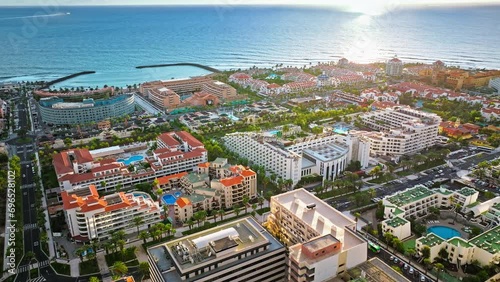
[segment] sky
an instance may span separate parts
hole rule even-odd
[[[73,5],[233,5],[304,5],[325,6],[358,7],[382,7],[390,5],[406,6],[453,5],[473,5],[500,4],[500,0],[0,0],[0,6],[19,6],[23,5],[30,6],[51,6],[58,5],[62,6]]]

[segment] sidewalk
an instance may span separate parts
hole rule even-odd
[[[100,270],[100,273],[103,278],[103,282],[111,282],[112,280],[111,275],[109,275],[110,271],[106,261],[105,258],[105,252],[103,251],[101,251],[96,253],[96,258],[98,266]]]

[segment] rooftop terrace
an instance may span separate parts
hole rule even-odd
[[[450,239],[449,238],[448,243],[454,244],[453,245],[458,247],[459,245],[462,246],[467,247],[469,248],[473,246],[465,240],[461,238],[460,238],[455,237]]]
[[[387,202],[388,201],[398,207],[404,206],[411,203],[425,198],[430,196],[434,194],[434,192],[426,187],[422,185],[418,185],[414,187],[398,193],[392,196],[387,198]]]
[[[469,241],[471,243],[477,246],[478,247],[483,249],[493,254],[500,252],[500,226],[498,226],[476,237]]]
[[[458,193],[464,196],[470,196],[476,193],[479,193],[476,190],[468,187],[463,187],[463,188],[457,191],[457,193]]]
[[[402,226],[410,222],[402,218],[398,217],[394,217],[394,218],[386,220],[385,223],[393,228],[395,228],[399,226]]]
[[[424,245],[426,245],[430,247],[441,244],[441,243],[445,240],[440,237],[436,235],[433,233],[428,233],[427,236],[419,238],[418,240]]]

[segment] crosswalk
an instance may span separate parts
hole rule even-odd
[[[21,273],[29,271],[29,265],[21,265],[23,266],[19,266],[18,269],[18,273]]]
[[[50,264],[49,260],[46,260],[38,263],[38,267],[41,268],[48,266]]]
[[[38,224],[34,223],[28,223],[30,224],[25,224],[24,226],[24,230],[36,229],[38,228]]]
[[[43,277],[39,277],[32,279],[28,280],[28,282],[43,282],[47,280]]]

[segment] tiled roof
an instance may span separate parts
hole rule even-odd
[[[228,187],[242,183],[242,182],[244,178],[241,176],[235,176],[233,177],[222,179],[220,181],[224,186]]]
[[[188,174],[187,172],[181,172],[176,174],[164,176],[159,178],[157,178],[158,182],[159,185],[163,185],[169,183],[170,180],[175,179],[179,179]]]
[[[171,147],[175,147],[181,144],[180,143],[180,142],[176,140],[176,139],[172,137],[172,133],[170,132],[168,133],[164,133],[158,136],[158,140],[159,139],[168,146]]]
[[[184,197],[181,197],[176,200],[176,204],[181,208],[183,208],[187,205],[190,205],[191,203],[189,199]]]
[[[202,143],[191,135],[191,134],[185,131],[180,131],[175,133],[179,138],[186,142],[192,147],[203,147],[203,143]]]
[[[75,149],[74,151],[75,157],[78,163],[81,164],[94,161],[93,160],[93,158],[88,149]]]

